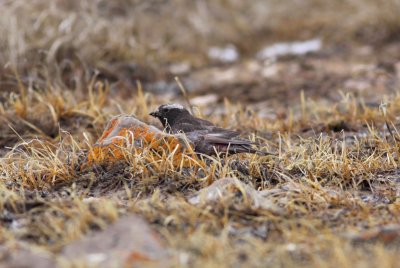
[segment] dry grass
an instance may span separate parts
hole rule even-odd
[[[169,158],[155,165],[149,165],[149,160],[143,152],[135,154],[128,151],[125,163],[80,171],[79,167],[85,150],[90,148],[90,142],[84,139],[78,140],[69,134],[63,134],[48,141],[37,139],[20,143],[1,159],[2,193],[1,205],[5,210],[12,223],[17,215],[24,222],[15,230],[6,224],[2,226],[3,239],[13,238],[42,246],[53,251],[93,229],[102,228],[117,218],[119,214],[134,211],[142,215],[152,223],[178,255],[188,255],[188,265],[230,266],[239,263],[256,266],[267,263],[271,266],[349,266],[355,263],[360,267],[380,265],[391,268],[397,257],[397,247],[380,240],[370,243],[354,241],[361,239],[363,230],[398,222],[400,209],[398,201],[399,187],[395,175],[399,166],[397,136],[393,137],[385,129],[385,119],[379,109],[359,106],[356,99],[349,98],[336,105],[328,106],[306,100],[298,119],[273,120],[268,124],[256,126],[260,132],[273,132],[273,137],[268,139],[267,150],[277,152],[276,156],[263,157],[246,155],[214,160],[202,164],[206,167],[200,174],[191,169],[177,169]],[[215,181],[227,177],[236,177],[260,190],[266,191],[268,200],[279,206],[278,213],[253,207],[246,201],[246,196],[238,196],[199,206],[190,204],[185,198]],[[304,128],[314,128],[323,124],[327,128],[331,120],[335,121],[342,120],[357,130],[353,133],[343,132],[301,133]],[[231,126],[236,128],[250,115],[234,105],[224,107],[229,115],[239,109],[237,122]],[[398,113],[398,103],[396,95],[385,110],[389,119]],[[136,105],[151,110],[143,96],[135,98]],[[97,202],[86,203],[84,199],[91,196],[99,197]],[[250,119],[265,122],[253,112]],[[354,233],[357,238],[351,238],[347,233]],[[96,117],[89,117],[93,125]],[[100,92],[91,96],[98,99]],[[225,120],[212,117],[213,121]],[[100,133],[100,126],[93,133]],[[46,103],[36,104],[46,107]],[[256,135],[256,139],[265,139]],[[293,121],[289,128],[288,121]]]
[[[195,112],[221,126],[242,130],[244,136],[261,144],[263,150],[275,153],[269,156],[241,155],[217,158],[197,159],[196,167],[178,167],[169,153],[160,153],[157,159],[146,150],[122,149],[123,161],[106,165],[94,165],[83,169],[88,153],[101,135],[108,120],[118,113],[133,114],[145,123],[159,124],[147,114],[160,104],[170,101],[185,103],[185,98],[178,95],[160,95],[148,91],[154,81],[170,81],[169,64],[187,62],[196,67],[208,68],[207,49],[212,45],[235,44],[243,55],[251,58],[267,42],[322,36],[330,44],[345,44],[352,49],[355,44],[375,45],[378,53],[367,59],[377,65],[392,54],[379,49],[396,39],[400,26],[398,1],[366,1],[350,0],[329,3],[320,0],[300,1],[254,1],[251,5],[241,1],[199,1],[194,4],[184,1],[54,1],[50,3],[40,0],[29,2],[16,0],[0,2],[4,16],[0,16],[0,147],[0,240],[4,246],[1,251],[11,251],[20,243],[49,252],[67,266],[60,251],[67,244],[94,231],[105,228],[124,214],[135,212],[143,216],[162,237],[171,253],[170,266],[228,267],[237,266],[261,267],[398,267],[400,206],[399,155],[399,132],[400,97],[398,88],[373,86],[393,83],[396,87],[396,71],[361,73],[357,79],[369,79],[376,83],[364,90],[352,91],[340,86],[332,88],[340,96],[333,100],[325,91],[311,90],[303,93],[292,88],[283,75],[277,79],[284,85],[276,91],[296,95],[296,99],[287,98],[288,108],[271,98],[261,103],[241,103],[240,99],[199,106]],[[221,196],[194,203],[191,198],[223,178],[236,178],[247,185],[237,184],[224,190]],[[300,60],[306,70],[312,69],[309,56],[282,59],[283,74],[293,72]],[[333,59],[345,66],[353,63],[329,50],[320,59],[328,65]],[[258,90],[267,92],[274,80],[267,80]],[[332,75],[327,70],[317,70],[318,78]],[[390,58],[393,70],[398,58]],[[298,78],[308,81],[312,75]],[[128,87],[120,85],[129,79]],[[342,79],[351,79],[351,72]],[[393,224],[398,232],[389,230]],[[247,95],[246,87],[240,94]]]

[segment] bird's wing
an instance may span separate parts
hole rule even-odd
[[[239,136],[240,134],[240,132],[238,131],[230,130],[214,126],[214,127],[210,129],[209,134],[223,137],[228,138],[234,138]]]
[[[219,133],[207,133],[204,137],[204,139],[206,142],[218,144],[222,144],[241,145],[250,145],[254,144],[253,142],[246,140],[238,139],[234,139],[229,136],[230,135],[226,136],[225,133],[221,133],[217,132]]]
[[[171,126],[174,133],[183,132],[187,133],[195,131],[207,131],[205,132],[210,133],[213,135],[218,135],[223,136],[227,138],[232,138],[236,137],[240,135],[239,131],[230,130],[215,126],[212,122],[199,118],[192,117],[189,121],[187,118],[186,118],[175,123]]]
[[[220,133],[220,134],[230,138],[236,137],[240,135],[240,132],[223,128],[216,126],[212,123],[209,121],[203,119],[197,118],[196,117],[195,123],[207,130],[211,133],[216,133],[214,134]]]
[[[215,125],[211,122],[200,118],[193,117],[193,121],[197,124],[205,126],[213,126]]]
[[[173,132],[176,133],[182,132],[187,133],[197,131],[210,131],[207,129],[211,126],[205,125],[203,125],[195,121],[193,122],[178,122],[172,125],[171,127]]]
[[[239,139],[239,138],[233,139],[235,138],[229,138],[222,136],[221,137],[221,133],[209,133],[205,135],[205,142],[207,142],[211,144],[220,152],[226,152],[230,154],[241,153],[254,153],[262,155],[265,155],[265,153],[256,149],[252,148],[252,146],[256,144],[255,143],[248,140]]]
[[[238,138],[232,138],[229,136],[224,135],[225,133],[218,132],[216,133],[211,133],[206,130],[199,130],[186,133],[187,138],[196,146],[196,150],[199,152],[210,155],[215,153],[215,150],[221,153],[235,154],[236,153],[254,153],[262,155],[265,155],[265,153],[251,147],[256,144],[250,141]]]

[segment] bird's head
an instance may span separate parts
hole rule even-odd
[[[182,105],[178,104],[166,104],[159,106],[156,110],[150,113],[150,115],[160,120],[164,127],[168,128],[178,119],[186,115],[190,115],[190,114]]]

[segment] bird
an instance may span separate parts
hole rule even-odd
[[[261,155],[267,155],[265,153],[252,147],[256,144],[255,143],[245,139],[239,138],[240,132],[219,127],[215,125],[211,122],[194,116],[180,104],[164,104],[160,106],[154,111],[149,114],[156,118],[158,118],[167,132],[173,134],[184,133],[188,139],[194,146],[194,151],[201,154],[210,155],[219,155],[224,153],[230,155],[240,153],[249,153]]]

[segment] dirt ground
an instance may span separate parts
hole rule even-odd
[[[375,1],[350,0],[333,2],[319,0],[297,1],[202,1],[190,2],[177,0],[163,1],[29,1],[0,1],[0,139],[0,267],[394,267],[399,267],[400,241],[400,135],[398,131],[400,124],[400,6],[397,0]],[[241,131],[243,137],[253,140],[261,150],[271,152],[266,156],[244,154],[203,159],[198,168],[173,166],[167,156],[164,161],[152,162],[143,153],[128,151],[124,161],[82,167],[110,118],[121,113],[132,114],[142,121],[161,128],[161,124],[148,114],[162,103],[180,103],[192,109],[193,113],[220,126]]]

